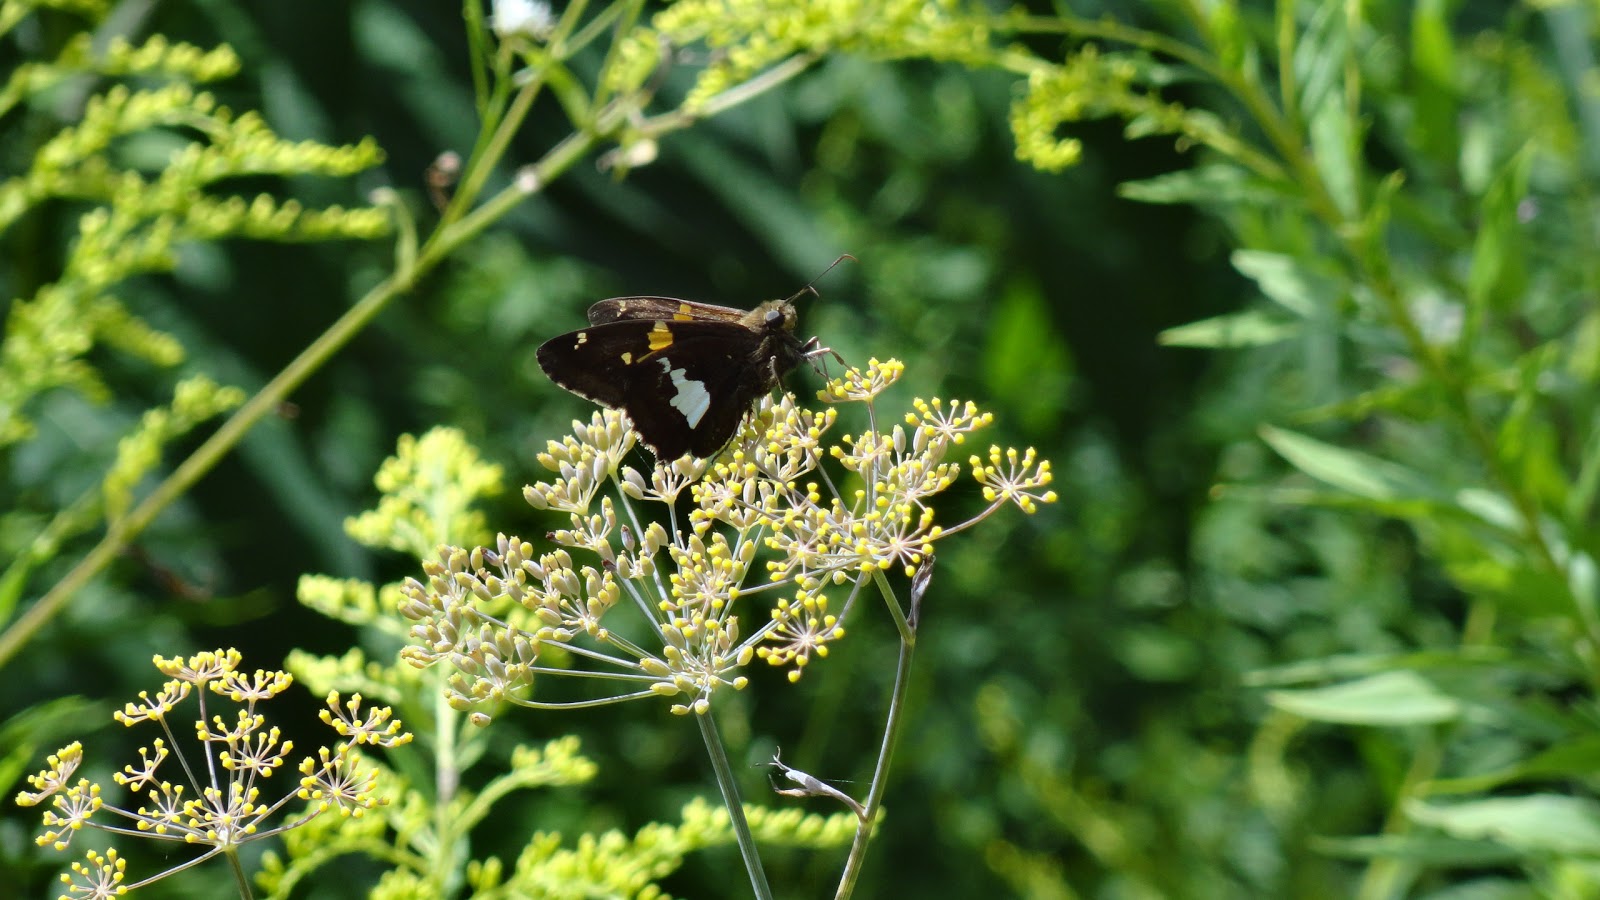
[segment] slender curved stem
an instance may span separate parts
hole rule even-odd
[[[908,625],[894,592],[880,571],[875,574],[875,579],[895,620],[900,626],[901,642],[883,737],[869,792],[835,896],[837,900],[845,900],[851,896],[858,880],[867,848],[886,790],[893,753],[901,728],[915,645],[915,631]]]
[[[745,815],[734,775],[716,727],[713,714],[709,712],[694,715],[707,748],[730,821],[756,897],[760,900],[772,900],[772,896],[752,833]]]
[[[254,896],[249,876],[239,858],[237,847],[233,845],[224,854],[229,862],[229,869],[232,874],[242,900],[253,900]]]

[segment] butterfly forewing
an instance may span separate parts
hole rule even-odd
[[[578,395],[628,414],[643,442],[661,459],[674,459],[688,452],[705,459],[726,445],[757,398],[777,385],[779,378],[805,357],[804,345],[793,335],[794,309],[783,301],[748,311],[659,297],[625,297],[602,301],[589,308],[589,328],[553,338],[538,349],[539,364],[554,382]]]
[[[630,296],[602,300],[592,305],[587,312],[588,321],[595,325],[624,320],[642,319],[676,321],[713,321],[741,323],[750,311],[666,297],[652,296]]]

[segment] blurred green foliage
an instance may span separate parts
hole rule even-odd
[[[451,255],[332,356],[3,666],[0,761],[11,782],[72,736],[113,752],[123,734],[90,731],[86,711],[129,696],[153,654],[238,645],[252,661],[394,646],[295,603],[294,584],[310,571],[383,583],[411,574],[415,560],[365,552],[341,532],[343,518],[372,505],[371,478],[401,433],[453,424],[519,485],[547,440],[587,409],[542,378],[532,350],[602,296],[648,292],[743,306],[793,292],[844,251],[860,261],[829,274],[801,324],[854,361],[891,355],[907,362],[906,393],[977,399],[996,414],[1000,443],[1033,444],[1054,463],[1061,503],[949,542],[925,606],[910,716],[860,896],[1183,897],[1593,896],[1600,628],[1597,598],[1600,337],[1594,5],[1575,2],[1172,3],[992,10],[969,4],[733,4],[722,33],[704,31],[662,71],[618,65],[619,91],[646,78],[666,106],[789,58],[810,66],[784,86],[667,135],[629,172],[578,163]],[[226,188],[352,209],[382,186],[428,223],[427,171],[443,151],[472,154],[483,109],[460,7],[395,0],[257,5],[120,5],[101,31],[234,50],[237,72],[205,88],[292,141],[384,149],[338,179],[280,170],[229,173]],[[255,392],[398,264],[381,242],[283,244],[199,234],[116,286],[121,308],[183,348],[182,371]],[[117,442],[179,384],[168,357],[102,339],[73,367],[18,409],[30,424],[5,449],[0,543],[10,564],[0,598],[21,614],[77,563],[106,516],[80,506],[117,462]],[[827,779],[867,778],[893,666],[894,629],[869,617],[796,688],[776,676],[723,705],[722,733],[743,754],[745,796],[767,800],[762,764],[779,744],[787,761]],[[582,791],[543,797],[473,839],[507,859],[539,828],[635,830],[712,791],[699,744],[678,719],[638,709],[497,721],[539,740],[575,732],[602,774]],[[97,197],[49,195],[1,230],[0,287],[14,310],[70,268],[81,217]],[[107,65],[19,104],[0,93],[0,174],[13,185],[88,111],[105,78],[157,77]],[[88,4],[23,4],[0,2],[0,78],[75,45]],[[489,179],[497,188],[568,135],[578,98],[542,96]],[[0,882],[43,897],[59,862],[33,850],[34,814],[0,811]],[[663,886],[677,896],[743,896],[735,854],[693,855]],[[767,862],[783,896],[822,895],[837,878],[838,856],[784,849]],[[550,526],[510,492],[484,509],[492,529],[531,534]],[[158,129],[121,150],[134,168],[159,169],[174,130]],[[200,870],[153,887],[150,896],[216,896]],[[702,3],[681,3],[639,27],[688,28]],[[221,74],[186,54],[163,76],[196,82]],[[639,149],[655,139],[622,124],[601,149]],[[598,51],[569,62],[586,79],[603,69]],[[195,447],[173,432],[164,468]],[[632,66],[655,35],[633,31]],[[334,884],[303,896],[349,896]]]

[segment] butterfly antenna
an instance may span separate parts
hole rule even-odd
[[[856,258],[849,254],[840,254],[826,269],[807,284],[788,298],[789,303],[808,293],[815,297],[821,297],[814,285],[841,263],[846,260],[857,262]]]

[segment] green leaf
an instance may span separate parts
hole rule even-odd
[[[1487,791],[1506,783],[1531,780],[1568,779],[1586,779],[1600,769],[1600,735],[1586,734],[1550,747],[1528,759],[1493,771],[1465,777],[1435,780],[1428,785],[1433,794],[1478,792]]]
[[[1275,708],[1312,721],[1357,725],[1392,726],[1439,723],[1453,720],[1461,714],[1462,706],[1457,700],[1439,691],[1431,682],[1411,671],[1395,671],[1321,688],[1298,690],[1281,690],[1269,692],[1265,698]]]
[[[1400,859],[1422,864],[1447,866],[1508,864],[1516,861],[1515,856],[1498,845],[1482,841],[1466,841],[1432,835],[1382,835],[1345,838],[1319,838],[1313,843],[1317,852],[1338,859]]]
[[[1588,798],[1549,794],[1536,794],[1520,797],[1493,798],[1456,804],[1410,803],[1405,810],[1413,821],[1436,828],[1457,838],[1488,840],[1528,854],[1600,854],[1600,804]]]
[[[1423,498],[1445,500],[1443,492],[1420,473],[1397,464],[1320,441],[1301,434],[1270,426],[1260,428],[1262,439],[1296,468],[1313,478],[1367,499],[1383,501]]]
[[[1323,182],[1339,211],[1347,219],[1354,219],[1359,208],[1358,180],[1353,149],[1356,140],[1350,116],[1344,106],[1342,94],[1335,93],[1329,96],[1328,101],[1312,111],[1309,119],[1310,154]]]
[[[1158,334],[1158,343],[1168,346],[1207,348],[1234,348],[1262,346],[1283,341],[1299,333],[1300,325],[1276,319],[1259,310],[1243,312],[1218,316],[1167,329]]]
[[[1293,63],[1296,79],[1302,88],[1297,101],[1302,110],[1315,110],[1321,108],[1338,96],[1348,45],[1346,34],[1343,4],[1340,0],[1324,0],[1309,15],[1296,47]]]
[[[1358,179],[1357,172],[1359,137],[1355,131],[1359,126],[1347,105],[1346,64],[1352,51],[1345,25],[1344,2],[1326,0],[1313,13],[1296,53],[1295,65],[1303,89],[1299,100],[1309,131],[1309,155],[1335,205],[1344,217],[1353,220],[1359,208]]]
[[[1329,309],[1342,293],[1339,283],[1325,275],[1311,271],[1298,259],[1289,255],[1262,251],[1240,250],[1232,255],[1231,262],[1240,273],[1253,280],[1268,298],[1301,317],[1312,318],[1319,309]]]
[[[1251,687],[1266,687],[1325,682],[1331,679],[1350,679],[1403,669],[1410,670],[1445,668],[1458,671],[1472,666],[1501,673],[1530,670],[1527,659],[1516,659],[1507,651],[1501,648],[1465,646],[1446,650],[1426,650],[1409,653],[1342,654],[1304,660],[1250,671],[1244,675],[1242,683]],[[1553,666],[1531,668],[1534,672],[1548,676],[1561,675]]]
[[[1412,145],[1433,163],[1452,171],[1459,156],[1459,104],[1455,81],[1458,72],[1453,35],[1449,20],[1456,4],[1451,0],[1418,0],[1412,11],[1410,61],[1413,70],[1412,89],[1414,116],[1410,132]]]
[[[1220,68],[1236,69],[1244,57],[1249,38],[1248,31],[1241,24],[1237,5],[1230,3],[1218,3],[1211,6],[1205,22]]]
[[[1518,382],[1510,405],[1505,411],[1496,436],[1496,451],[1526,490],[1543,499],[1553,507],[1565,502],[1573,493],[1574,483],[1568,480],[1564,458],[1569,451],[1564,433],[1554,421],[1549,407],[1548,382],[1551,374],[1559,369],[1561,348],[1551,343],[1535,349],[1518,362]]]
[[[1482,199],[1478,214],[1479,226],[1472,251],[1471,264],[1467,279],[1467,295],[1470,320],[1477,323],[1489,308],[1510,309],[1520,305],[1527,283],[1525,261],[1527,254],[1523,225],[1519,218],[1519,206],[1527,194],[1534,148],[1529,143],[1513,156],[1496,175]]]
[[[1215,164],[1172,172],[1137,181],[1124,182],[1116,188],[1121,196],[1136,201],[1158,204],[1191,204],[1214,207],[1236,205],[1264,205],[1284,202],[1287,194],[1235,165]]]
[[[1459,880],[1451,879],[1448,885],[1414,895],[1417,900],[1548,900],[1549,894],[1534,883],[1523,877],[1484,874],[1478,877]],[[1464,866],[1479,869],[1493,864],[1494,855],[1487,854],[1474,860],[1464,860]],[[1506,862],[1517,862],[1513,859]]]

